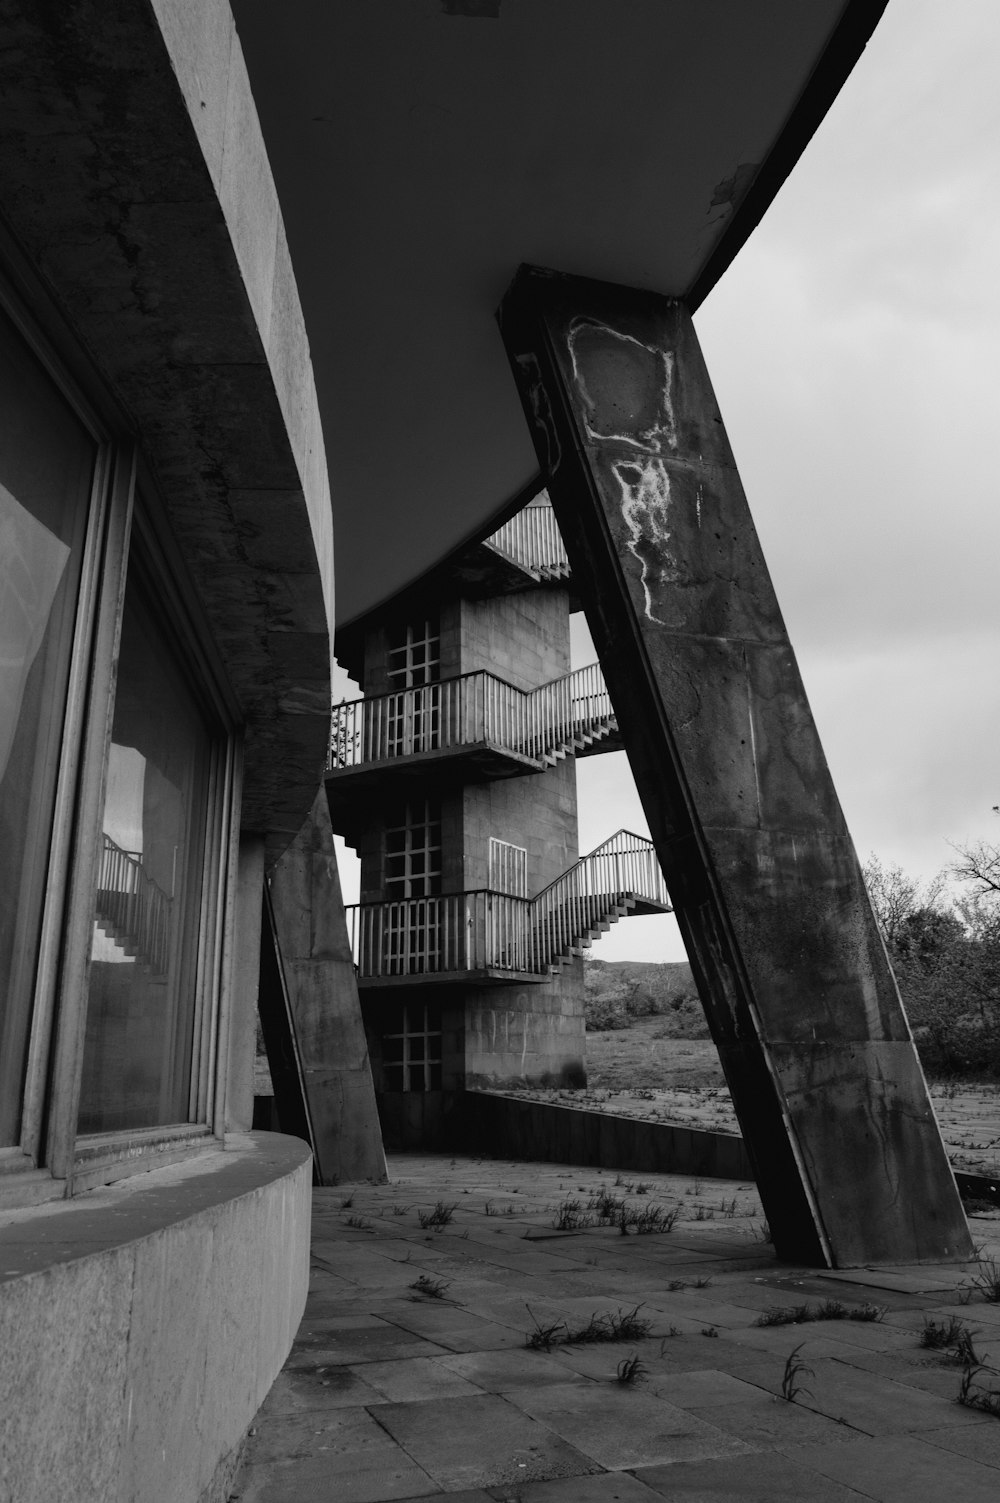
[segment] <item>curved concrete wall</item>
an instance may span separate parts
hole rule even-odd
[[[84,377],[96,366],[127,430],[136,433],[246,723],[244,827],[267,834],[272,858],[291,840],[309,811],[324,765],[329,723],[333,596],[332,524],[326,461],[308,343],[271,172],[227,0],[68,0],[44,7],[30,0],[3,0],[4,49],[0,56],[0,209],[33,267],[49,286],[83,350],[76,351]]]
[[[187,1162],[134,1177],[71,1201],[0,1215],[0,1394],[5,1395],[0,1430],[0,1497],[23,1503],[49,1503],[57,1497],[83,1503],[215,1503],[226,1498],[244,1434],[284,1361],[301,1317],[307,1291],[311,1184],[310,1155],[304,1142],[284,1136],[258,1133]]]

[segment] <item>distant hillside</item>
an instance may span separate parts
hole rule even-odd
[[[593,1032],[628,1028],[633,1019],[655,1015],[664,1017],[664,1034],[681,1038],[706,1038],[708,1033],[689,964],[685,962],[654,963],[648,962],[607,962],[586,959],[584,970],[587,1027]]]

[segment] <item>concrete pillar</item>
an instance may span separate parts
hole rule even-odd
[[[325,790],[321,784],[310,815],[289,848],[278,861],[270,881],[270,902],[279,974],[275,979],[283,991],[300,1091],[290,1091],[292,1120],[304,1104],[318,1183],[328,1185],[348,1181],[385,1182],[386,1169],[356,979],[349,941]],[[278,985],[266,986],[262,974],[262,994],[277,992]],[[277,1100],[279,1119],[286,1125],[282,1099]],[[272,1067],[276,1096],[280,1085]]]
[[[969,1257],[970,1238],[909,1030],[818,737],[688,311],[671,298],[523,267],[502,303],[501,328],[637,783],[756,1175],[776,1247],[783,1258],[835,1265]]]

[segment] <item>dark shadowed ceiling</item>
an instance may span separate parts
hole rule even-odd
[[[334,499],[339,620],[350,619],[395,591],[488,521],[532,482],[537,464],[492,315],[521,261],[700,300],[762,213],[854,62],[885,0],[486,0],[234,0],[234,7],[280,197],[312,348]]]

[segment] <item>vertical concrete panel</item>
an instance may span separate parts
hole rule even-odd
[[[968,1256],[968,1231],[901,1007],[689,316],[675,301],[653,295],[525,268],[503,302],[501,326],[553,502],[709,1021],[721,1057],[777,1247],[784,1256],[834,1264]]]
[[[275,868],[270,888],[275,927],[304,1092],[310,1117],[316,1170],[320,1183],[333,1184],[346,1180],[384,1181],[386,1172],[366,1042],[325,793],[321,786],[309,818]]]

